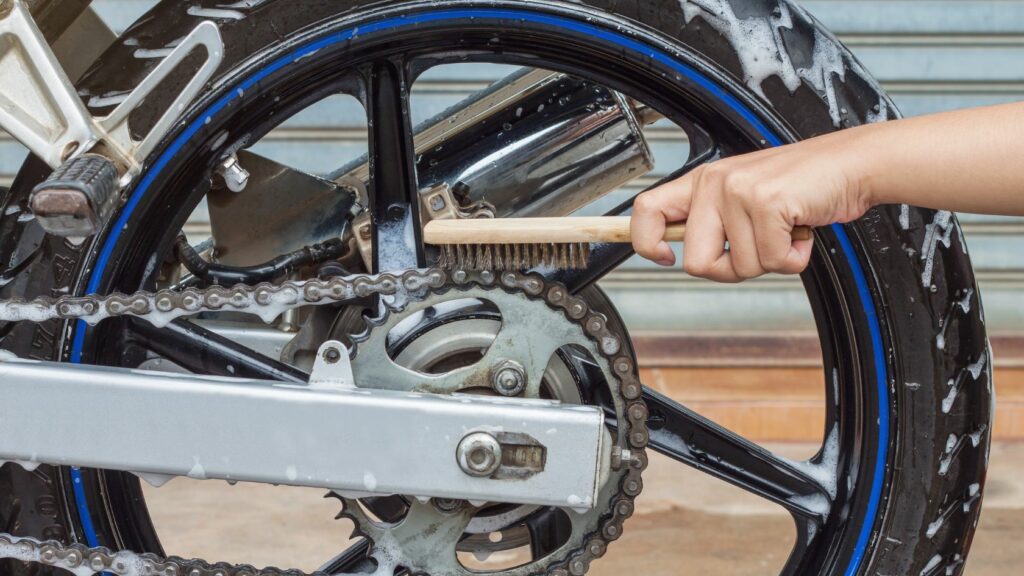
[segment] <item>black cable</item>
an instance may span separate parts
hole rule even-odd
[[[239,267],[227,266],[206,261],[200,255],[188,242],[183,233],[178,235],[175,244],[176,256],[186,269],[205,285],[233,286],[237,284],[255,284],[271,281],[288,274],[302,267],[321,263],[341,257],[347,248],[346,244],[340,239],[335,238],[303,248],[291,253],[279,256],[267,262],[253,266]]]

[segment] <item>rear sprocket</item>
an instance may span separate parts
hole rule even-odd
[[[513,361],[526,378],[518,397],[536,398],[547,397],[570,403],[602,403],[614,409],[614,424],[627,423],[611,429],[612,470],[596,502],[570,498],[565,507],[551,510],[486,503],[441,501],[405,496],[407,511],[402,518],[388,522],[371,516],[357,498],[342,496],[343,516],[353,520],[359,533],[373,541],[370,554],[379,566],[403,567],[416,574],[467,575],[476,573],[459,562],[458,551],[480,553],[477,547],[487,547],[487,532],[499,532],[541,519],[555,510],[571,528],[565,540],[539,557],[497,573],[508,576],[585,574],[593,560],[605,554],[608,544],[622,535],[623,521],[633,513],[634,500],[642,488],[641,474],[646,465],[647,409],[640,397],[640,386],[625,334],[616,333],[605,316],[560,285],[545,283],[540,277],[509,273],[456,271],[442,287],[435,288],[398,310],[386,307],[379,317],[368,320],[365,331],[351,337],[354,352],[353,369],[358,386],[444,394],[491,393],[495,368]],[[437,324],[449,326],[458,320],[451,310],[464,302],[486,303],[492,312],[491,321],[501,325],[482,355],[441,373],[423,368],[434,363],[418,358],[418,366],[404,365],[395,348],[394,332],[409,332],[409,324],[449,312],[450,317]],[[574,390],[567,390],[564,382],[552,385],[554,365],[564,361],[567,354],[590,364],[589,379],[573,379]],[[470,305],[464,321],[480,321],[480,305]],[[448,353],[459,352],[458,347],[447,346]]]

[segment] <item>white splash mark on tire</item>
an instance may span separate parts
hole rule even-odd
[[[969,288],[966,292],[963,298],[957,301],[957,306],[959,306],[964,313],[969,313],[971,309],[971,305],[974,294],[975,293],[973,288]]]
[[[797,7],[783,1],[770,16],[737,17],[729,0],[679,0],[687,24],[699,16],[731,43],[737,54],[744,76],[743,81],[760,96],[765,97],[762,84],[771,77],[778,77],[792,94],[805,82],[825,98],[834,126],[840,127],[845,112],[839,104],[834,81],[845,82],[848,69],[860,70],[856,63],[844,58],[843,51],[838,41],[816,28],[810,66],[798,68],[791,59],[782,37],[782,29],[793,29],[793,11],[811,23],[811,17]],[[868,122],[888,118],[888,104],[880,97],[877,116],[869,114]]]
[[[888,121],[889,104],[885,98],[881,97],[878,104],[873,111],[868,112],[866,119],[867,123],[871,124],[874,123],[878,123]]]
[[[252,9],[266,2],[268,0],[241,0],[227,4],[218,4],[218,8],[227,9]]]
[[[933,538],[938,531],[944,523],[945,517],[940,515],[934,522],[930,523],[926,531],[926,535],[929,539]]]
[[[792,29],[792,19],[787,6],[780,3],[780,10],[768,18],[757,17],[742,19],[736,16],[728,0],[681,0],[680,4],[687,23],[699,16],[727,39],[736,50],[748,86],[760,95],[765,96],[762,87],[763,82],[774,76],[779,77],[790,92],[795,92],[801,85],[800,78],[786,50],[781,49],[782,43],[781,32],[782,28]]]
[[[978,359],[977,361],[969,365],[967,368],[973,380],[977,380],[980,376],[987,363],[987,356],[983,353]]]
[[[920,576],[926,576],[931,573],[937,567],[942,563],[942,557],[936,553],[925,566],[920,573]]]
[[[943,413],[949,413],[966,379],[966,375],[969,374],[972,380],[977,381],[980,377],[987,364],[987,357],[984,353],[979,356],[977,361],[969,365],[958,374],[956,378],[952,378],[947,382],[950,389],[947,397],[943,400],[942,407]]]
[[[953,457],[957,454],[961,447],[962,440],[954,434],[950,434],[947,439],[946,445],[943,458],[940,461],[938,472],[939,476],[944,476],[947,474],[952,462]]]
[[[935,213],[932,223],[926,225],[926,231],[920,257],[925,263],[921,278],[923,287],[927,289],[931,287],[934,268],[934,260],[939,244],[949,248],[951,244],[951,237],[954,229],[952,213],[948,211],[939,211]]]
[[[905,231],[910,229],[910,205],[903,204],[900,209],[899,222],[901,229]]]
[[[955,301],[952,306],[949,313],[945,315],[941,322],[940,329],[936,337],[936,345],[939,350],[944,350],[946,345],[946,332],[953,320],[957,307],[965,314],[969,313],[971,309],[974,292],[974,288],[970,288],[965,291],[964,296],[960,299]]]
[[[835,89],[835,77],[845,83],[846,75],[846,67],[839,46],[823,35],[819,30],[815,30],[815,42],[811,68],[798,70],[799,75],[814,87],[819,93],[825,95],[829,110],[834,126],[839,127],[841,123],[843,112],[839,104]]]

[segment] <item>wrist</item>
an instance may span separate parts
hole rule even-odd
[[[887,162],[884,146],[880,145],[879,126],[873,125],[854,129],[838,133],[844,135],[842,156],[845,160],[844,165],[844,172],[846,176],[850,205],[865,210],[877,205],[896,202],[887,194],[892,190],[884,183],[885,166]]]

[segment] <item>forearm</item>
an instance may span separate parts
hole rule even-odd
[[[902,203],[956,211],[1016,215],[1024,215],[1024,102],[1005,105],[960,111],[869,126],[848,132],[849,144],[848,151],[855,183],[870,204]],[[842,132],[833,136],[844,137]]]
[[[1024,215],[1024,102],[871,125],[838,132],[786,146],[728,158],[698,168],[683,177],[641,195],[634,203],[633,244],[639,254],[668,266],[676,259],[670,246],[661,239],[667,222],[687,220],[685,268],[694,275],[731,283],[770,272],[797,273],[806,268],[812,253],[812,242],[791,239],[794,226],[822,226],[859,219],[875,204],[907,204],[965,212]]]

